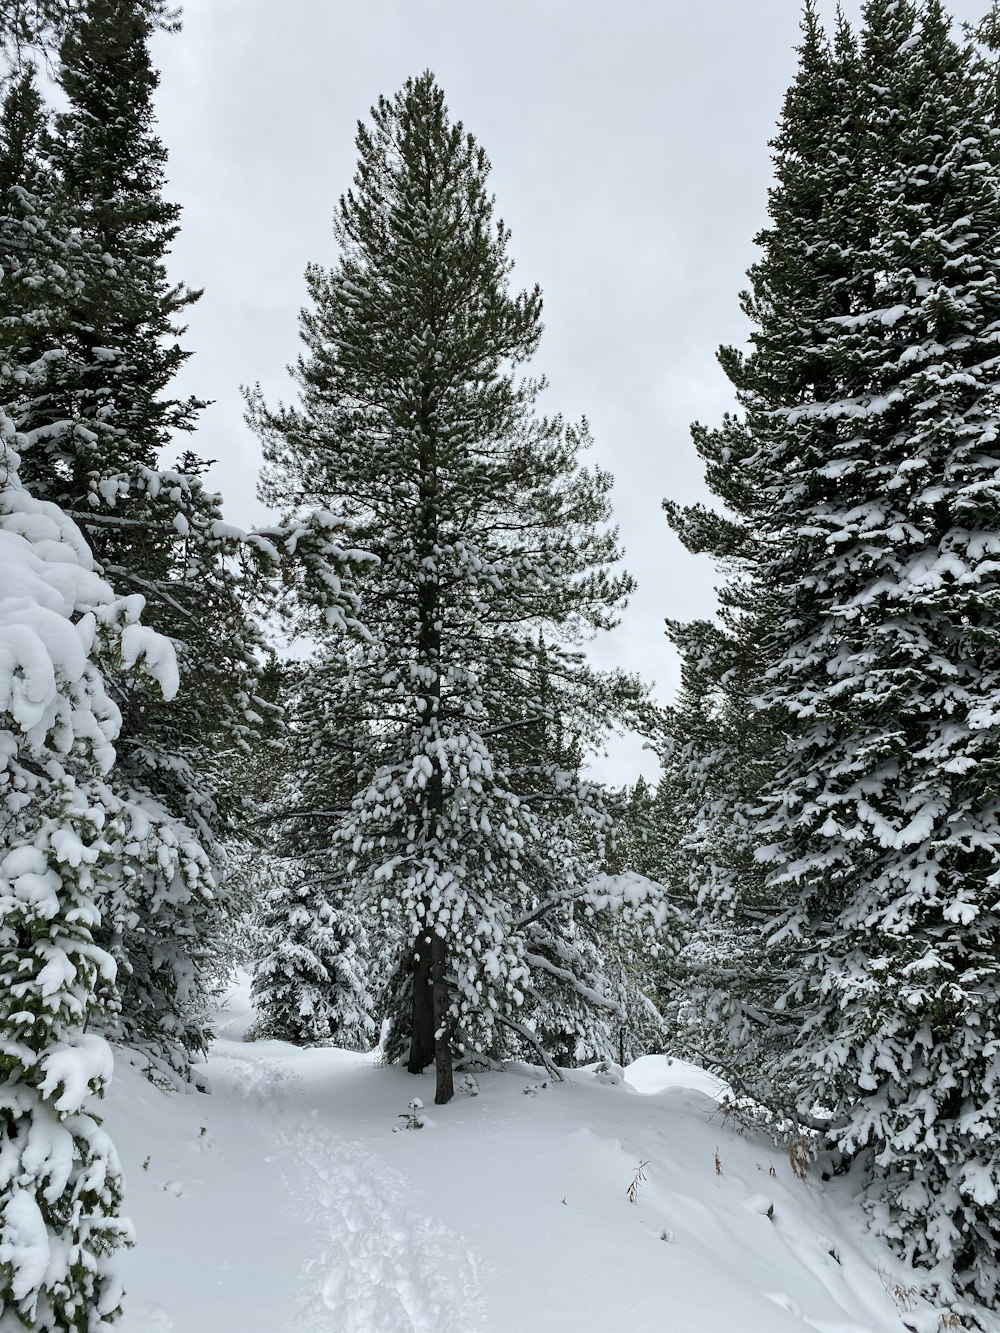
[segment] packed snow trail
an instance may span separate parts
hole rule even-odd
[[[243,1043],[246,1003],[238,998],[202,1071],[212,1095],[163,1093],[121,1060],[108,1105],[108,1124],[125,1162],[128,1209],[139,1241],[122,1265],[127,1292],[123,1333],[539,1333],[660,1333],[922,1333],[939,1333],[946,1324],[915,1295],[916,1277],[868,1232],[848,1183],[796,1177],[783,1147],[737,1131],[718,1117],[717,1083],[698,1069],[649,1056],[627,1070],[628,1081],[581,1069],[555,1085],[527,1068],[479,1076],[479,1093],[431,1110],[424,1129],[406,1130],[402,1114],[415,1094],[430,1102],[434,1082],[338,1049],[301,1050],[279,1042]],[[631,1203],[626,1192],[640,1162],[647,1164]],[[987,1333],[1000,1333],[1000,1322],[985,1315]]]
[[[255,1060],[229,1043],[214,1061],[217,1073],[223,1061],[235,1067],[229,1087],[252,1106],[263,1135],[277,1148],[288,1193],[287,1212],[308,1225],[314,1247],[301,1264],[294,1311],[286,1322],[290,1333],[476,1333],[484,1327],[476,1258],[455,1233],[406,1204],[407,1184],[375,1152],[326,1128],[315,1109],[306,1117],[289,1102],[288,1091],[294,1075],[278,1060]]]
[[[319,1111],[303,1112],[291,1098],[297,1078],[281,1060],[257,1053],[264,1049],[220,1041],[213,1054],[210,1077],[213,1089],[202,1118],[211,1122],[222,1111],[227,1122],[239,1124],[241,1141],[258,1147],[250,1160],[231,1161],[224,1174],[236,1197],[213,1200],[220,1224],[211,1247],[220,1275],[206,1295],[221,1297],[217,1322],[204,1324],[219,1333],[277,1333],[478,1333],[485,1328],[476,1257],[451,1230],[407,1204],[407,1183],[367,1146],[344,1138],[320,1119]],[[191,1324],[172,1319],[165,1299],[161,1302],[130,1301],[124,1323],[126,1333],[190,1332]],[[204,1184],[202,1176],[181,1170],[163,1183],[161,1192],[180,1201]],[[254,1174],[258,1164],[264,1169],[255,1179],[261,1194],[255,1206],[244,1199],[235,1177]],[[189,1146],[214,1156],[219,1152],[217,1137],[205,1123]],[[256,1255],[254,1262],[234,1264],[227,1255]],[[179,1097],[178,1110],[189,1110],[192,1097]],[[186,1238],[183,1221],[173,1244]],[[240,1234],[263,1227],[265,1236]]]

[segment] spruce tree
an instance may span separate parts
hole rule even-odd
[[[859,1166],[876,1221],[946,1300],[968,1293],[993,1305],[997,1298],[997,1095],[993,1056],[998,1034],[997,808],[993,793],[998,657],[994,556],[997,543],[995,329],[997,324],[1000,179],[994,108],[972,50],[955,40],[941,4],[868,0],[854,76],[836,94],[825,132],[830,151],[795,152],[802,195],[789,188],[781,156],[764,261],[751,273],[755,352],[729,367],[747,416],[739,428],[751,444],[739,457],[758,544],[752,576],[774,595],[773,611],[757,636],[759,706],[778,736],[757,802],[768,811],[755,836],[777,910],[769,947],[790,976],[780,1008],[788,1027],[788,1079],[803,1119],[820,1106],[826,1141]],[[850,153],[832,143],[842,126],[850,131]],[[808,188],[815,192],[817,225],[809,227]]]
[[[372,976],[368,934],[361,919],[334,906],[325,892],[326,881],[314,885],[297,866],[292,869],[284,865],[263,906],[260,930],[263,948],[254,974],[253,999],[260,1016],[253,1026],[254,1037],[284,1040],[300,1045],[331,1043],[346,1049],[369,1050],[376,1039],[373,1009],[378,980]]]
[[[254,1034],[304,1044],[331,1041],[344,1048],[369,1049],[375,1042],[374,1012],[382,980],[363,919],[352,909],[341,849],[330,847],[329,822],[349,800],[341,749],[343,715],[329,704],[345,667],[339,657],[314,660],[286,671],[285,777],[267,808],[271,831],[269,859],[274,880],[264,898],[258,928],[259,946],[252,992],[259,1015]]]
[[[20,485],[9,434],[0,448],[0,558],[4,571],[0,624],[4,646],[0,680],[0,1174],[0,1328],[96,1332],[109,1328],[120,1310],[121,1289],[108,1265],[109,1257],[131,1238],[129,1226],[120,1216],[122,1184],[116,1153],[93,1111],[110,1078],[113,1061],[104,1039],[85,1029],[114,998],[114,961],[97,944],[99,883],[112,854],[104,829],[120,817],[120,805],[101,778],[112,762],[117,712],[103,687],[98,665],[129,630],[127,602],[115,601],[96,573],[82,536],[56,507],[32,500]],[[0,409],[0,425],[14,424]]]
[[[372,919],[381,913],[375,949],[390,978],[387,998],[414,1072],[436,1063],[438,1101],[451,1098],[453,1053],[479,1049],[502,1053],[514,1040],[545,1056],[543,1040],[521,1018],[533,968],[527,928],[586,891],[567,879],[547,831],[556,812],[569,811],[598,828],[607,822],[601,799],[549,746],[544,726],[558,725],[584,749],[640,701],[635,681],[593,673],[574,640],[610,626],[631,585],[612,569],[618,555],[614,533],[607,531],[609,475],[580,466],[588,431],[536,413],[540,384],[519,375],[541,333],[539,291],[509,292],[508,232],[493,216],[485,152],[449,115],[433,75],[425,74],[373,108],[371,124],[359,126],[355,186],[341,199],[334,224],[340,255],[331,270],[311,265],[306,278],[312,305],[301,316],[305,350],[296,369],[300,406],[269,411],[258,392],[249,403],[268,461],[262,495],[287,514],[328,513],[350,529],[350,545],[369,559],[357,572],[362,625],[325,704],[337,734],[344,802],[326,817],[326,837],[343,882],[338,894]],[[548,661],[544,687],[537,666],[541,631]]]
[[[155,134],[152,99],[159,78],[149,57],[150,11],[137,0],[86,0],[64,30],[58,76],[67,103],[51,127],[19,85],[12,87],[0,150],[0,176],[15,188],[33,184],[79,242],[107,258],[103,272],[92,264],[57,306],[39,310],[32,290],[21,284],[9,305],[4,353],[25,364],[57,344],[43,387],[21,405],[18,421],[31,445],[23,451],[22,478],[33,494],[56,503],[79,522],[103,571],[119,588],[146,600],[148,621],[172,639],[181,667],[181,689],[169,707],[146,683],[123,672],[108,682],[123,716],[114,781],[136,816],[119,849],[120,877],[104,887],[105,942],[119,960],[124,1003],[117,1035],[156,1048],[180,1070],[206,1040],[205,999],[226,914],[227,843],[239,830],[245,802],[234,780],[242,756],[261,727],[255,704],[257,632],[247,614],[247,574],[256,574],[261,550],[223,522],[219,499],[204,484],[205,464],[188,450],[171,469],[159,461],[177,434],[192,431],[200,402],[170,396],[171,381],[188,355],[180,346],[178,320],[198,294],[168,282],[164,261],[178,226],[179,209],[162,198],[166,152]]]
[[[177,688],[176,662],[169,642],[139,623],[142,598],[116,595],[99,573],[81,531],[57,505],[33,497],[19,479],[20,458],[35,442],[18,427],[34,393],[45,394],[48,374],[61,349],[56,344],[31,364],[0,364],[0,846],[0,1329],[100,1333],[111,1328],[121,1311],[121,1288],[109,1263],[115,1251],[130,1241],[130,1226],[121,1216],[122,1181],[117,1156],[94,1111],[112,1073],[111,1051],[92,1026],[117,1007],[114,960],[100,945],[102,884],[115,873],[116,845],[135,816],[108,782],[121,715],[105,686],[107,672],[142,671],[168,698]],[[15,290],[3,324],[11,334],[22,286],[33,294],[33,311],[53,310],[106,268],[103,258],[57,225],[35,197],[19,186],[13,208],[0,215],[3,285]]]
[[[628,871],[647,873],[655,856],[654,843],[658,830],[653,818],[655,803],[655,792],[641,775],[631,789],[627,787],[618,794],[613,813],[614,821],[614,833],[606,868],[610,874]]]
[[[757,859],[764,795],[795,729],[787,714],[776,712],[769,702],[770,636],[787,618],[787,586],[797,575],[775,576],[772,563],[795,544],[784,513],[773,504],[771,453],[786,440],[776,409],[791,410],[826,390],[837,370],[819,354],[825,322],[854,307],[866,279],[855,271],[854,255],[865,253],[870,226],[861,161],[862,116],[857,98],[859,56],[854,35],[842,21],[831,45],[810,2],[804,11],[798,73],[786,96],[773,148],[775,183],[769,194],[770,225],[755,238],[762,252],[740,301],[753,326],[750,353],[726,346],[718,356],[743,408],[715,430],[696,424],[692,437],[706,467],[706,480],[726,508],[723,512],[665,501],[666,518],[691,552],[712,554],[722,575],[719,623],[667,624],[682,661],[682,692],[669,723],[661,796],[671,831],[662,876],[691,911],[696,928],[666,984],[685,1013],[680,1038],[696,1058],[721,1064],[731,1082],[782,1117],[806,1114],[787,1060],[790,1018],[780,1000],[801,966],[793,940],[772,938],[786,901]],[[815,422],[811,436],[822,453],[827,427]]]
[[[993,1212],[1000,1188],[996,1135],[1000,1121],[993,1053],[1000,1023],[997,952],[998,809],[993,794],[997,752],[994,730],[1000,656],[995,628],[997,534],[995,329],[1000,307],[995,237],[1000,219],[1000,171],[994,119],[980,104],[969,51],[953,39],[942,6],[930,0],[916,17],[907,5],[869,4],[864,16],[865,98],[871,185],[878,223],[867,262],[872,300],[833,326],[829,354],[846,373],[842,392],[809,410],[833,435],[825,460],[806,460],[815,479],[837,477],[836,492],[815,494],[799,514],[813,529],[814,566],[801,580],[797,601],[810,609],[798,637],[778,643],[777,703],[808,722],[783,780],[784,802],[772,823],[776,859],[795,874],[804,898],[788,924],[809,942],[806,975],[796,993],[811,1009],[799,1040],[817,1100],[835,1110],[834,1142],[866,1163],[881,1225],[910,1258],[931,1268],[945,1298],[965,1290],[994,1305],[1000,1237]]]
[[[0,0],[0,50],[18,73],[38,59],[50,60],[57,52],[64,35],[79,13],[79,0]],[[159,28],[175,32],[180,27],[179,8],[167,0],[141,0],[141,11]]]

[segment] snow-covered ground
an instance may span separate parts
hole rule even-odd
[[[105,1120],[122,1155],[138,1245],[122,1261],[128,1293],[123,1333],[615,1333],[781,1333],[807,1329],[827,1333],[938,1333],[940,1318],[908,1294],[914,1280],[866,1230],[845,1185],[797,1179],[782,1148],[735,1132],[717,1114],[715,1080],[692,1066],[650,1055],[629,1068],[624,1084],[581,1070],[555,1085],[530,1068],[478,1075],[478,1092],[435,1109],[431,1076],[416,1078],[353,1053],[242,1041],[250,1016],[244,991],[232,993],[203,1076],[212,1093],[164,1094],[120,1058]],[[414,1096],[427,1102],[425,1127],[406,1130],[401,1116]],[[632,1204],[626,1195],[640,1162],[647,1163]]]

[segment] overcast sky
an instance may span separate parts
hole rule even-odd
[[[394,93],[409,76],[431,67],[445,90],[450,112],[474,134],[491,159],[498,211],[511,229],[516,285],[543,287],[546,331],[533,367],[550,379],[545,410],[590,418],[597,460],[616,474],[615,507],[627,562],[639,586],[619,629],[593,646],[597,663],[639,671],[668,702],[677,683],[677,662],[663,634],[663,618],[708,615],[713,607],[711,568],[686,554],[662,521],[661,498],[708,499],[689,434],[691,420],[715,423],[734,402],[714,357],[717,345],[747,337],[737,298],[765,215],[771,135],[794,67],[800,7],[790,0],[360,0],[188,0],[181,35],[157,38],[160,134],[169,151],[170,197],[185,208],[172,262],[173,277],[206,291],[191,317],[183,389],[213,398],[196,442],[199,453],[219,460],[212,475],[231,521],[249,526],[262,515],[255,497],[258,444],[243,423],[239,385],[259,380],[271,398],[291,395],[286,365],[296,357],[305,263],[335,259],[330,224],[334,202],[352,181],[356,124],[380,93]],[[602,774],[616,784],[657,773],[655,761],[632,742],[612,744]],[[957,0],[950,9],[957,19],[976,19],[988,4]]]

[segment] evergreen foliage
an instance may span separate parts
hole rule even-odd
[[[330,1042],[347,1049],[368,1050],[375,1042],[368,934],[361,919],[332,906],[324,892],[326,880],[315,886],[300,874],[294,877],[284,868],[285,883],[279,880],[266,899],[260,928],[265,948],[254,978],[253,995],[260,1017],[253,1029],[253,1036],[283,1040],[302,1045]]]
[[[144,680],[113,671],[108,684],[122,715],[113,782],[135,816],[116,851],[120,875],[103,886],[104,941],[120,961],[123,1003],[116,1035],[148,1045],[180,1070],[205,1041],[205,1003],[226,911],[226,841],[236,835],[243,816],[243,795],[233,781],[239,759],[261,726],[254,703],[258,635],[246,609],[247,580],[266,556],[222,520],[219,498],[204,486],[205,463],[186,451],[175,468],[162,468],[159,457],[176,433],[192,430],[200,402],[170,397],[170,383],[188,355],[179,346],[177,320],[198,294],[168,283],[164,258],[177,231],[178,207],[161,199],[166,154],[154,131],[152,99],[158,80],[147,51],[153,17],[137,0],[85,0],[63,31],[58,76],[67,103],[50,128],[30,75],[10,83],[0,139],[0,182],[8,188],[8,215],[16,219],[22,190],[31,189],[74,242],[104,261],[87,265],[56,303],[26,281],[12,286],[0,331],[4,354],[22,366],[47,356],[45,377],[17,407],[18,427],[26,434],[20,473],[31,493],[56,504],[80,523],[103,573],[121,589],[145,598],[148,622],[174,642],[182,686],[169,706]]]
[[[826,1140],[865,1172],[868,1202],[882,1228],[949,1301],[964,1292],[995,1304],[1000,1240],[993,1213],[1000,1186],[996,1103],[998,826],[994,787],[998,646],[996,638],[996,347],[1000,186],[994,103],[973,52],[955,39],[940,3],[868,0],[859,45],[842,22],[831,51],[809,11],[799,73],[776,146],[776,184],[746,307],[755,325],[752,353],[723,355],[745,416],[697,439],[734,521],[705,519],[703,548],[747,563],[728,584],[731,601],[748,609],[728,625],[739,659],[757,663],[752,683],[764,740],[762,769],[738,804],[767,872],[766,994],[784,993],[764,1016],[786,1051],[783,1070],[803,1120],[821,1108]],[[682,535],[695,547],[702,514],[678,515]],[[760,615],[749,609],[755,588],[770,595]],[[721,893],[734,894],[732,872],[725,873]]]
[[[276,829],[267,863],[274,881],[265,895],[259,926],[259,954],[252,991],[259,1015],[255,1034],[305,1044],[328,1041],[353,1049],[369,1049],[375,1042],[374,1008],[380,989],[378,971],[364,922],[350,904],[349,887],[342,870],[343,852],[330,846],[329,823],[348,796],[342,789],[343,765],[339,754],[342,716],[328,705],[344,666],[335,657],[289,671],[284,784],[270,804]]]
[[[788,537],[767,490],[768,474],[759,446],[775,432],[773,409],[798,404],[823,388],[824,367],[816,352],[817,329],[850,306],[854,281],[850,260],[855,244],[865,247],[867,222],[860,156],[861,113],[857,103],[858,57],[854,35],[842,21],[831,48],[810,3],[804,10],[797,76],[786,96],[778,132],[772,144],[776,182],[769,195],[770,225],[755,239],[762,252],[740,301],[753,326],[750,355],[728,347],[720,350],[719,360],[735,388],[744,415],[726,417],[718,430],[695,425],[693,439],[705,465],[707,482],[724,506],[723,512],[665,502],[667,519],[691,552],[712,554],[723,576],[718,623],[667,624],[682,661],[682,691],[670,720],[662,786],[673,832],[665,876],[693,910],[696,927],[680,959],[680,971],[667,979],[682,1021],[680,1037],[695,1058],[723,1064],[731,1083],[781,1115],[797,1116],[798,1086],[787,1068],[789,1015],[775,1006],[800,968],[792,946],[774,940],[772,923],[785,905],[757,859],[762,796],[791,737],[792,721],[767,707],[769,636],[787,615],[785,580],[776,581],[771,565]]]
[[[606,868],[609,873],[616,874],[626,870],[645,874],[657,858],[658,824],[655,818],[656,793],[641,775],[631,788],[626,788],[618,794],[613,808],[614,830],[607,857]]]
[[[121,1293],[107,1258],[131,1237],[120,1215],[121,1181],[117,1157],[90,1106],[111,1078],[111,1054],[103,1038],[84,1029],[114,997],[114,962],[96,943],[98,884],[111,850],[102,830],[120,809],[101,778],[112,761],[116,710],[104,691],[97,663],[128,630],[129,608],[99,581],[80,533],[53,507],[31,500],[20,485],[9,433],[0,454],[0,552],[5,576],[0,611],[4,648],[0,682],[0,1080],[0,1328],[95,1332],[110,1327],[120,1308]]]
[[[81,0],[0,0],[0,52],[5,58],[9,72],[18,78],[37,61],[50,62],[56,55],[67,31],[79,16]],[[154,28],[177,32],[180,27],[180,9],[168,0],[137,0],[137,7]]]
[[[301,406],[269,411],[258,392],[249,407],[269,460],[262,496],[291,517],[332,513],[368,561],[357,577],[364,631],[345,649],[323,704],[337,739],[323,763],[340,767],[332,786],[342,808],[325,817],[325,841],[342,882],[336,900],[367,916],[389,979],[388,1003],[409,1042],[409,1067],[416,1072],[436,1060],[439,1101],[450,1098],[452,1052],[508,1049],[512,1040],[543,1049],[536,1022],[523,1008],[536,976],[528,927],[584,894],[567,876],[549,831],[564,812],[601,832],[608,823],[602,800],[550,744],[554,726],[584,749],[640,706],[641,691],[630,678],[596,676],[574,642],[612,624],[631,582],[611,569],[618,555],[614,534],[607,531],[609,475],[579,466],[588,430],[535,413],[541,384],[518,376],[541,335],[539,291],[509,293],[508,231],[493,218],[485,154],[459,124],[450,124],[440,88],[427,73],[377,105],[358,133],[359,161],[353,189],[342,198],[334,222],[340,254],[331,271],[311,265],[306,279],[312,306],[301,316],[305,351],[295,371]],[[567,985],[586,986],[569,960]]]
[[[87,1027],[117,1007],[114,960],[99,944],[103,883],[113,872],[117,845],[137,816],[108,784],[120,714],[104,683],[106,672],[141,671],[168,697],[177,689],[176,663],[170,643],[141,624],[142,597],[116,595],[99,573],[81,531],[55,504],[32,497],[19,477],[20,452],[34,443],[18,426],[32,391],[44,392],[52,354],[29,365],[0,364],[0,758],[0,1329],[98,1333],[111,1328],[120,1312],[121,1289],[110,1266],[111,1255],[130,1240],[130,1226],[120,1215],[122,1185],[117,1156],[93,1109],[111,1076],[111,1054],[102,1036]],[[0,218],[4,284],[25,285],[38,296],[38,309],[51,308],[104,268],[102,260],[56,226],[24,188],[16,191],[16,207]]]

